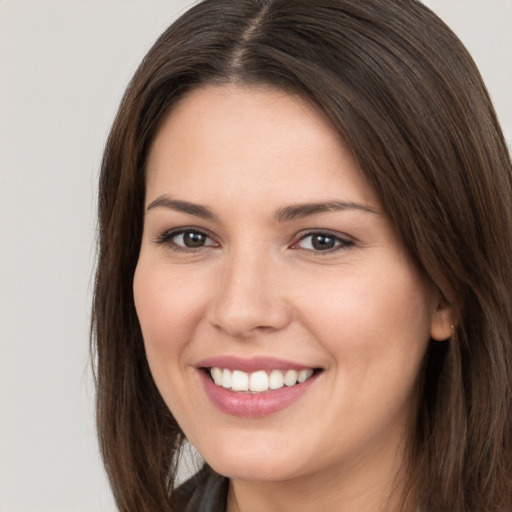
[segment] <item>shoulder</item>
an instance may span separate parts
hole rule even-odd
[[[229,483],[228,479],[214,472],[206,463],[201,470],[177,488],[173,494],[173,512],[225,512],[226,508]]]

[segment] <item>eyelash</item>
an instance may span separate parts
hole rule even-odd
[[[341,250],[345,250],[355,245],[354,242],[337,234],[327,230],[320,230],[316,231],[310,231],[304,234],[295,242],[289,248],[297,250],[303,250],[317,255],[328,254]],[[218,246],[217,243],[206,245],[202,245],[195,248],[176,244],[173,240],[177,236],[185,234],[190,234],[199,235],[207,238],[213,240],[211,236],[206,232],[195,228],[179,228],[179,229],[168,231],[157,237],[154,241],[160,245],[164,245],[171,250],[175,252],[188,253],[193,253],[205,248]],[[306,239],[315,236],[334,240],[335,244],[334,247],[324,250],[306,249],[296,246]]]
[[[177,252],[181,252],[188,253],[195,252],[206,247],[214,247],[215,244],[208,245],[204,245],[196,248],[183,246],[179,245],[172,241],[176,237],[187,233],[192,234],[200,235],[210,239],[213,239],[209,234],[201,230],[194,228],[180,228],[180,229],[168,231],[158,236],[155,240],[157,244],[164,245],[171,250]]]
[[[354,242],[347,238],[343,237],[338,234],[325,230],[320,230],[318,231],[310,231],[301,236],[292,246],[293,249],[301,242],[307,239],[307,238],[320,237],[333,240],[336,245],[333,247],[325,250],[305,249],[297,247],[297,251],[301,249],[306,251],[311,252],[316,255],[330,254],[341,250],[345,250],[353,246]]]

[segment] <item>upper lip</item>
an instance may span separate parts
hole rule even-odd
[[[269,371],[276,370],[294,370],[298,371],[306,369],[313,369],[316,367],[309,365],[267,356],[259,356],[248,358],[243,358],[235,356],[224,355],[211,357],[201,360],[197,365],[198,368],[219,368],[231,370],[240,370],[249,373],[261,370]]]

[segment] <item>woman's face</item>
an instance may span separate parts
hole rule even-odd
[[[449,337],[444,314],[436,294],[427,290],[398,244],[391,225],[352,156],[329,124],[305,101],[274,89],[233,86],[208,86],[188,94],[171,112],[157,134],[148,160],[146,207],[143,239],[134,281],[135,301],[150,367],[158,389],[189,440],[212,467],[223,475],[246,480],[277,481],[315,475],[336,475],[370,466],[381,472],[396,466],[417,399],[418,375],[429,337]]]

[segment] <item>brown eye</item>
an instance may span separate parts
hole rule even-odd
[[[181,250],[187,250],[200,249],[204,247],[217,246],[216,242],[208,235],[200,231],[192,229],[181,229],[168,232],[159,237],[156,242],[178,251]]]
[[[330,233],[325,233],[319,232],[317,233],[311,233],[302,237],[296,245],[297,248],[318,252],[326,252],[339,249],[347,248],[354,244],[352,242]]]
[[[313,235],[311,238],[311,243],[312,247],[316,250],[328,250],[334,248],[336,245],[336,240],[334,237],[321,235]]]
[[[203,247],[207,243],[208,237],[202,233],[198,232],[188,231],[175,236],[174,240],[177,245],[182,245],[188,248],[194,248]]]

